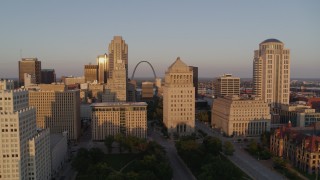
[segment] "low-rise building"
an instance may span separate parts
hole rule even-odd
[[[125,135],[130,135],[135,136],[141,138],[146,138],[147,134],[147,104],[144,102],[107,102],[103,103],[95,103],[91,105],[92,111],[92,140],[97,141],[103,141],[107,135],[115,135],[121,133]]]
[[[277,156],[281,157],[290,161],[292,165],[307,173],[311,174],[315,174],[320,164],[320,136],[318,135],[316,130],[319,129],[319,123],[315,124],[310,127],[301,128],[295,127],[291,127],[291,122],[289,122],[287,126],[283,126],[277,129],[271,134],[270,139],[270,152]]]
[[[271,120],[270,109],[267,103],[260,99],[254,98],[247,98],[243,99],[238,96],[225,96],[227,97],[218,98],[213,102],[212,111],[212,119],[211,123],[213,127],[221,129],[228,137],[233,135],[238,136],[258,136],[263,133],[270,130],[270,124]]]

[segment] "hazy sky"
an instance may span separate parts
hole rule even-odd
[[[252,77],[252,71],[253,51],[258,48],[259,43],[268,38],[276,38],[285,43],[285,47],[291,49],[291,77],[312,78],[320,78],[320,60],[319,56],[320,48],[320,0],[307,1],[299,0],[270,0],[266,1],[248,0],[219,1],[159,0],[149,0],[141,1],[137,0],[91,1],[70,0],[66,1],[59,0],[51,1],[38,0],[18,1],[8,1],[0,1],[0,78],[18,77],[18,62],[21,57],[37,57],[42,63],[42,68],[55,68],[58,78],[62,75],[70,75],[81,76],[83,72],[83,64],[96,63],[96,56],[107,52],[108,46],[114,35],[122,35],[129,47],[129,72],[130,76],[136,64],[142,60],[146,60],[153,64],[158,76],[163,76],[166,69],[179,55],[187,65],[199,66],[199,77],[215,77],[224,73],[230,73],[242,77]],[[136,76],[152,76],[151,69],[145,64],[141,64],[137,70]]]

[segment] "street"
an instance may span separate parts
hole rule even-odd
[[[160,132],[151,131],[151,136],[153,139],[155,141],[165,148],[166,152],[167,152],[167,156],[170,162],[173,172],[173,180],[194,180],[196,179],[180,157],[178,155],[173,141],[166,139],[161,135],[160,136]]]
[[[233,156],[227,156],[232,162],[253,179],[261,180],[276,179],[285,179],[284,177],[275,171],[266,167],[263,165],[256,159],[251,156],[242,148],[238,146],[234,146],[235,150]],[[200,129],[206,133],[210,136],[212,136],[220,138],[223,142],[232,140],[232,139],[220,136],[222,135],[218,133],[213,133],[211,128],[204,124],[200,122],[196,121],[196,128]]]

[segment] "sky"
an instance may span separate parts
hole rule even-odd
[[[153,0],[98,0],[94,1],[74,0],[65,1],[61,0],[49,1],[39,0],[17,1],[4,0],[0,2],[0,78],[11,78],[18,77],[18,61],[23,57],[36,57],[41,61],[43,69],[55,69],[57,76],[66,75],[83,76],[84,64],[96,64],[96,57],[107,52],[108,45],[116,34],[122,36],[128,45],[129,49],[129,77],[138,62],[144,60],[149,61],[155,69],[157,76],[163,77],[167,68],[179,57],[188,65],[199,67],[199,77],[213,78],[225,73],[229,73],[244,78],[252,78],[253,51],[259,48],[259,43],[266,39],[275,38],[283,42],[286,48],[291,49],[291,78],[320,78],[320,60],[319,56],[320,48],[320,0],[305,1],[299,0],[270,0],[266,1],[248,0],[226,0],[222,1],[208,0],[163,0],[159,1]],[[137,69],[135,77],[152,77],[153,73],[146,63],[142,63]]]

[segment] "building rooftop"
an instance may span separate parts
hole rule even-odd
[[[282,43],[280,40],[271,38],[272,39],[267,39],[262,42],[261,43],[261,44],[266,43]]]
[[[57,145],[55,144],[58,144],[61,140],[61,139],[65,138],[64,137],[62,133],[58,133],[54,134],[50,134],[50,145],[51,149]]]
[[[120,106],[147,106],[147,103],[143,102],[103,102],[101,103],[94,103],[90,106],[93,107],[107,107],[111,106],[109,107]]]

